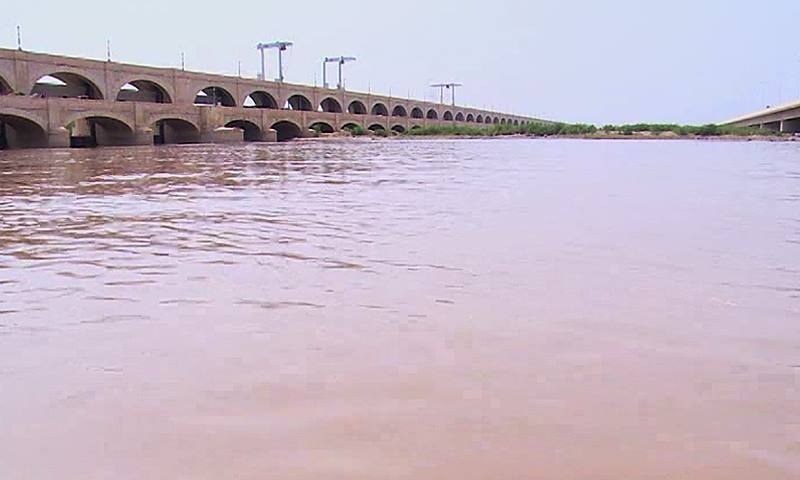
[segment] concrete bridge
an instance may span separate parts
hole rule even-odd
[[[769,108],[725,122],[725,125],[752,127],[756,127],[784,133],[800,133],[800,101],[780,106]]]
[[[519,125],[543,120],[482,110],[351,91],[186,71],[178,69],[141,66],[4,49],[0,49],[0,148],[35,148],[52,147],[253,141],[280,141],[332,132],[357,126],[374,131],[384,130],[401,133],[418,126],[433,125],[485,125],[506,124]]]

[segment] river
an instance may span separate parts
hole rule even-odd
[[[306,141],[297,143],[0,152],[0,478],[5,480],[436,479],[654,479],[800,479],[800,147],[797,143],[487,139],[483,140]]]

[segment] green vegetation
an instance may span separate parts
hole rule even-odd
[[[725,126],[710,124],[697,126],[691,125],[663,124],[641,124],[633,124],[617,126],[611,125],[604,126],[602,130],[607,133],[615,133],[625,135],[630,135],[646,133],[657,135],[668,133],[679,136],[697,136],[701,137],[730,136],[779,135],[781,133],[768,130],[763,130],[756,127],[747,127]]]
[[[756,128],[746,127],[721,126],[712,124],[699,126],[668,124],[653,124],[607,125],[599,129],[595,125],[559,123],[530,123],[526,125],[495,124],[486,126],[478,125],[433,125],[413,128],[406,134],[412,136],[471,136],[476,137],[517,135],[540,136],[567,136],[594,137],[601,138],[611,136],[660,136],[697,137],[738,136],[775,136],[781,133]]]
[[[353,136],[363,136],[367,134],[367,130],[361,126],[359,125],[354,124],[350,125],[346,125],[343,130],[347,130]]]

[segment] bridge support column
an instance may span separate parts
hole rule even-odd
[[[154,144],[154,132],[149,129],[144,130],[139,130],[134,133],[132,140],[132,144],[141,146],[152,145]]]
[[[274,143],[278,141],[277,135],[277,131],[273,129],[268,129],[263,132],[263,141],[265,142],[269,142]]]
[[[236,128],[228,128],[223,127],[208,131],[201,132],[200,139],[202,143],[236,143],[244,141],[244,134],[243,130]]]
[[[47,148],[70,148],[70,133],[68,129],[61,127],[57,127],[59,128],[52,129],[47,132]]]

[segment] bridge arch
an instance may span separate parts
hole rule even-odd
[[[498,117],[494,117],[493,122],[495,124],[499,124],[499,119]]]
[[[292,121],[284,120],[274,123],[271,127],[271,129],[275,130],[277,134],[277,142],[283,142],[288,141],[302,136],[302,131],[301,127]]]
[[[480,114],[478,114],[475,120],[478,123],[484,123],[484,117]]]
[[[234,107],[236,106],[236,102],[233,96],[229,91],[222,87],[216,86],[208,86],[198,91],[194,100],[194,105],[201,106],[215,106]]]
[[[487,115],[485,118],[485,124],[491,124],[492,122],[492,117]]]
[[[0,112],[0,150],[6,149],[29,148],[42,148],[48,146],[47,130],[40,120],[22,111],[18,111],[15,109],[2,109]]]
[[[443,115],[443,120],[448,121],[453,121],[454,118],[452,112],[448,110],[449,111],[445,111]]]
[[[397,124],[397,125],[392,126],[391,129],[394,132],[398,134],[403,134],[407,132],[406,128],[402,125]]]
[[[500,122],[500,124],[504,125],[505,123],[506,125],[506,119],[504,118],[502,118]]]
[[[413,107],[411,111],[411,117],[420,119],[424,118],[424,114],[423,110],[419,107]]]
[[[438,118],[438,112],[434,109],[432,108],[428,110],[426,114],[426,118],[432,120],[437,120]]]
[[[200,129],[193,121],[182,116],[174,116],[167,114],[166,115],[156,116],[151,118],[151,125],[153,130],[154,144],[158,145],[167,144],[180,144],[199,143],[201,139]]]
[[[311,124],[309,128],[319,133],[330,134],[335,132],[334,128],[328,123],[323,121],[318,121]]]
[[[465,117],[463,113],[462,112],[458,112],[455,116],[455,120],[459,122],[463,122],[465,121]]]
[[[466,117],[466,121],[467,123],[471,123],[475,122],[475,117],[472,113],[468,113]]]
[[[132,145],[136,143],[134,132],[134,128],[127,119],[115,114],[107,112],[80,112],[65,118],[65,127],[70,133],[70,147],[87,147]]]
[[[243,107],[248,108],[278,109],[278,102],[269,92],[258,90],[250,93],[244,98],[242,103]]]
[[[261,127],[252,121],[243,119],[239,119],[233,120],[225,124],[225,127],[230,128],[236,128],[242,130],[243,134],[243,140],[247,142],[254,142],[263,141],[263,133]]]
[[[342,113],[342,109],[341,105],[338,100],[332,97],[328,97],[320,102],[319,110],[323,112],[332,113]]]
[[[360,125],[354,122],[346,122],[341,126],[340,130],[351,132],[355,130],[362,129],[364,128]]]
[[[376,102],[371,109],[371,115],[376,116],[389,116],[389,111],[385,104],[381,102]]]
[[[305,95],[297,93],[292,95],[288,97],[284,105],[285,109],[296,111],[313,111],[313,107],[312,103]]]
[[[368,129],[369,130],[373,132],[381,132],[387,130],[385,129],[387,128],[380,124],[376,123],[369,126]]]
[[[96,83],[81,74],[70,72],[59,71],[59,72],[45,74],[37,79],[31,90],[31,95],[45,97],[79,98],[86,99],[100,100],[104,99],[103,93]]]
[[[80,120],[96,119],[105,120],[112,122],[116,122],[125,126],[128,130],[133,131],[134,127],[130,118],[112,112],[104,111],[97,111],[94,110],[90,111],[80,111],[67,116],[63,120],[64,126],[66,127],[70,124]]]
[[[403,105],[397,105],[393,108],[392,112],[392,116],[395,117],[407,117],[408,113],[406,109]]]
[[[358,100],[352,100],[348,106],[348,113],[356,115],[367,115],[367,110],[365,105],[362,101]]]
[[[172,97],[162,85],[152,80],[144,79],[130,80],[118,88],[116,99],[118,101],[130,101],[152,103],[172,103]]]

